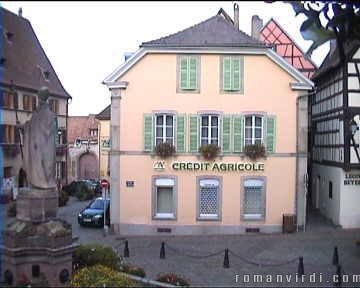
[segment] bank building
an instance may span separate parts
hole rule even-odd
[[[305,181],[307,170],[307,151],[308,91],[312,90],[313,83],[274,51],[273,47],[239,30],[239,10],[235,3],[233,20],[222,8],[217,14],[202,22],[184,30],[156,40],[146,42],[103,81],[111,93],[111,140],[110,163],[111,226],[114,231],[124,235],[186,235],[215,234],[239,234],[247,231],[274,232],[282,231],[283,215],[295,215],[298,224],[302,226],[305,197]],[[175,154],[166,158],[159,156],[159,147],[175,147]],[[250,152],[256,148],[265,149],[265,155],[252,160]],[[206,150],[219,146],[216,156],[208,160]],[[160,145],[166,142],[173,145]]]

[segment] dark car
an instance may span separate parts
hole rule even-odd
[[[103,219],[104,213],[104,198],[100,197],[91,201],[88,206],[83,209],[78,215],[78,222],[81,226],[85,225],[102,226],[104,225],[104,217]],[[106,198],[106,224],[109,225],[110,223],[110,200]]]

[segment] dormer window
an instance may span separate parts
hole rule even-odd
[[[45,80],[49,81],[50,73],[48,70],[44,70],[46,71],[43,71],[43,75]]]

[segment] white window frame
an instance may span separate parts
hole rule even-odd
[[[197,182],[197,220],[200,221],[205,220],[214,221],[220,221],[221,219],[222,193],[222,182],[220,177],[208,176],[199,176]],[[212,185],[217,186],[217,214],[204,214],[200,213],[201,199],[201,186]]]
[[[157,139],[160,138],[158,139],[162,138],[162,142],[160,143],[164,143],[166,142],[166,138],[170,138],[171,137],[167,137],[166,132],[167,125],[166,124],[166,118],[167,116],[171,116],[172,118],[172,134],[173,132],[172,140],[171,144],[175,145],[175,116],[174,114],[166,113],[157,113],[159,114],[155,114],[155,127],[154,132],[155,144],[157,143]],[[157,121],[157,117],[161,117],[163,118],[163,122],[162,127],[163,135],[158,137],[157,135],[157,130],[158,126]]]
[[[265,219],[266,211],[266,203],[265,199],[266,191],[266,181],[264,177],[244,177],[242,180],[243,185],[241,201],[242,201],[242,210],[241,214],[242,220],[249,221],[253,220],[254,221],[262,221]],[[246,192],[245,194],[246,187],[260,187],[262,188],[261,193],[261,198],[259,201],[263,202],[262,203],[262,213],[245,213],[245,198]],[[251,182],[249,181],[260,182],[261,182],[261,185],[247,185],[246,181],[247,182]]]
[[[256,140],[261,140],[261,144],[264,144],[264,115],[254,114],[247,114],[249,115],[244,115],[243,123],[244,131],[243,133],[244,137],[244,146],[248,145],[250,144],[246,144],[246,142],[249,138],[246,137],[246,128],[250,126],[247,126],[246,123],[246,118],[252,117],[251,118],[251,144],[254,145]],[[255,126],[255,118],[257,117],[261,119],[261,138],[256,138],[255,136],[255,132],[256,128],[260,128],[257,126]]]
[[[176,186],[176,178],[174,177],[159,176],[157,177],[153,177],[153,219],[156,220],[175,220],[176,218],[176,211],[177,211],[176,207],[177,203]],[[158,190],[159,187],[172,187],[172,193],[173,209],[172,213],[159,213],[157,212]]]
[[[216,117],[217,119],[217,141],[216,145],[220,147],[220,115],[210,114],[201,114],[200,117],[200,145],[202,145],[202,141],[204,137],[203,136],[203,130],[202,132],[203,125],[202,120],[203,122],[203,117],[208,117],[208,127],[207,145],[211,144],[212,142],[212,136],[211,129],[214,127],[211,125],[211,121],[212,117]]]

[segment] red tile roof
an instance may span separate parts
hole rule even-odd
[[[69,143],[73,143],[78,137],[82,140],[97,140],[97,137],[91,137],[90,134],[90,129],[98,129],[98,125],[99,121],[95,118],[95,115],[91,115],[87,116],[70,116],[68,117],[68,121],[67,138]]]

